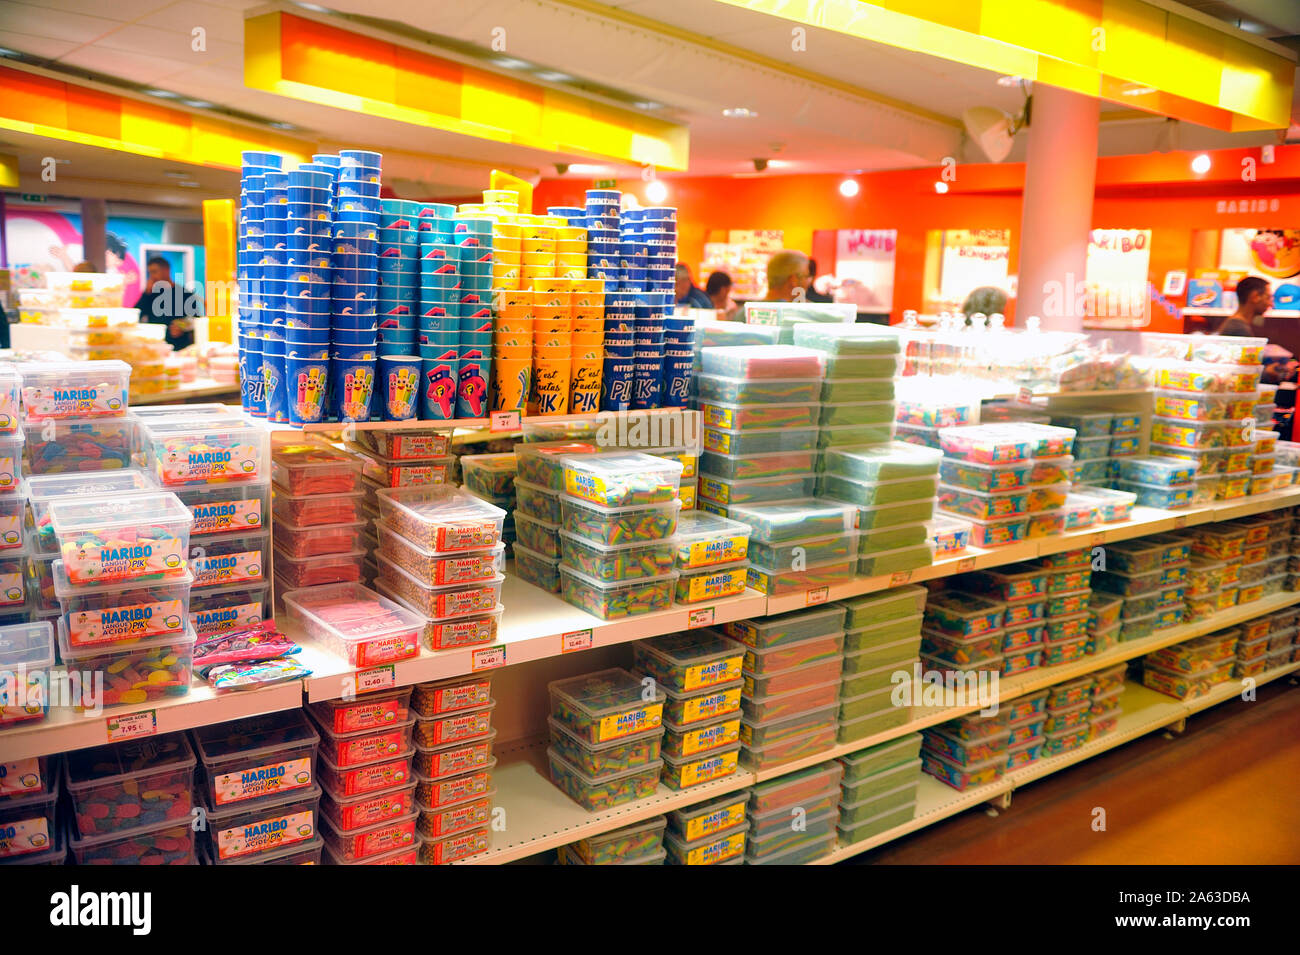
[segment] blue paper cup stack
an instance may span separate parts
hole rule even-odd
[[[380,199],[381,208],[378,235],[378,351],[380,356],[415,356],[420,302],[420,233],[418,229],[421,206],[418,202],[394,199]]]

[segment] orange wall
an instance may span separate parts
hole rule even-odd
[[[727,229],[782,229],[787,247],[811,251],[815,229],[898,229],[893,317],[896,322],[904,309],[921,307],[925,232],[932,229],[1011,228],[1010,273],[1017,271],[1023,164],[961,164],[946,196],[934,193],[935,169],[876,172],[859,176],[860,194],[848,200],[837,192],[841,175],[805,175],[754,177],[674,177],[666,180],[670,188],[668,203],[678,208],[679,258],[697,269],[709,231],[719,240]],[[1212,170],[1200,178],[1190,172],[1191,153],[1173,153],[1099,159],[1092,226],[1099,228],[1152,228],[1150,279],[1159,289],[1167,270],[1190,268],[1193,229],[1300,227],[1300,146],[1277,147],[1273,165],[1258,164],[1259,149],[1214,152]],[[556,205],[581,205],[588,180],[543,179],[534,192],[534,212]],[[1277,212],[1228,213],[1216,211],[1219,200],[1241,202],[1278,200]],[[1180,322],[1158,307],[1152,307],[1153,330],[1180,330]],[[1256,182],[1242,182],[1242,158],[1256,158]],[[644,201],[644,182],[629,179],[618,184]],[[818,258],[823,272],[831,264]]]

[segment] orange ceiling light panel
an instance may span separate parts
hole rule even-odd
[[[222,119],[129,98],[107,91],[71,83],[50,74],[0,66],[0,128],[44,137],[184,163],[218,168],[239,169],[243,150],[280,152],[297,161],[306,160],[312,151],[300,141]]]
[[[689,135],[686,127],[468,65],[327,23],[277,11],[245,19],[245,85],[254,88],[306,101],[477,138],[558,153],[651,165],[668,170],[684,170],[688,162]]]
[[[1164,0],[800,0],[716,0],[723,3],[1004,74],[1014,75],[1225,131],[1253,131],[1289,127],[1296,59],[1286,48],[1232,31],[1228,26]]]

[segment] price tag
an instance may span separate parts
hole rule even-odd
[[[1020,387],[1017,392],[1016,401],[1021,404],[1029,405],[1033,403],[1033,395],[1032,390],[1027,387]]]
[[[895,572],[890,578],[890,586],[897,586],[905,584],[909,582],[911,578],[911,571]]]
[[[593,645],[593,631],[589,629],[565,633],[561,635],[561,654],[590,649]]]
[[[1187,527],[1188,519],[1186,515],[1180,515],[1174,518],[1174,525],[1175,529],[1182,529]]]
[[[362,693],[391,688],[396,685],[395,670],[395,665],[388,665],[358,672],[356,676],[356,692]]]
[[[494,646],[473,650],[471,661],[471,671],[475,672],[504,666],[506,662],[506,646]]]
[[[122,740],[155,735],[157,731],[156,710],[147,710],[133,713],[116,715],[107,719],[107,736],[108,742],[116,742]]]
[[[1106,537],[1105,532],[1098,532],[1091,535],[1090,542],[1092,546],[1098,546],[1103,545],[1106,541]]]
[[[957,564],[957,572],[963,572],[975,569],[976,562],[976,558],[972,557],[968,557],[959,560]]]
[[[706,607],[691,610],[688,615],[688,629],[711,626],[714,622],[715,616],[715,607]]]
[[[519,410],[490,413],[489,431],[493,433],[502,432],[518,431],[521,427]]]
[[[811,589],[806,592],[806,606],[814,606],[828,602],[829,598],[829,586],[824,586],[819,588]]]

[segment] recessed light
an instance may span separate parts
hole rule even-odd
[[[655,110],[663,108],[663,104],[652,101],[638,101],[633,104],[636,108],[644,110]]]
[[[283,130],[293,130],[297,128],[294,125],[280,121],[274,121],[268,124],[273,128]]]
[[[1135,96],[1144,96],[1156,92],[1156,88],[1148,86],[1135,86],[1122,91],[1122,95]]]
[[[734,107],[732,108],[724,108],[722,111],[723,116],[727,118],[755,118],[759,114],[755,111],[745,107]]]
[[[839,185],[839,191],[841,195],[847,198],[851,198],[857,196],[860,190],[860,185],[856,179],[846,178]]]
[[[938,194],[942,195],[948,193],[950,188],[947,182],[942,180],[938,180],[934,182],[934,191]]]
[[[535,74],[536,78],[546,82],[566,82],[570,81],[574,78],[567,74],[556,71],[543,71]]]
[[[178,98],[177,94],[171,91],[156,89],[148,89],[144,91],[146,95],[158,98],[169,99],[174,99]]]
[[[187,180],[181,180],[176,183],[178,186],[186,188],[198,188],[200,184],[198,182]]]
[[[493,64],[506,69],[518,70],[527,69],[530,65],[526,62],[515,58],[507,57],[497,57],[491,61]]]
[[[1198,174],[1203,174],[1209,171],[1211,167],[1211,159],[1208,154],[1202,153],[1193,158],[1191,165],[1192,171]]]
[[[645,192],[647,202],[657,204],[663,203],[667,199],[668,193],[668,188],[665,182],[661,180],[654,180],[647,184]]]
[[[195,99],[183,99],[182,102],[189,107],[203,109],[212,108],[213,104],[211,102]]]

